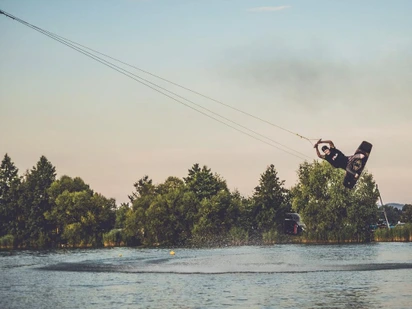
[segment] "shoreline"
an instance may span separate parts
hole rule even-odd
[[[124,248],[147,249],[173,249],[178,248],[187,249],[194,248],[198,249],[219,248],[230,247],[253,246],[262,246],[285,245],[295,244],[312,245],[336,245],[357,244],[361,245],[375,243],[386,243],[390,242],[407,243],[412,242],[412,236],[408,239],[401,238],[397,237],[392,239],[381,239],[364,242],[356,241],[352,240],[340,241],[325,240],[325,241],[303,239],[295,241],[290,241],[263,243],[265,242],[258,243],[254,242],[238,244],[231,244],[227,243],[219,245],[177,246],[156,245],[154,246],[132,246],[122,245],[106,244],[103,246],[66,246],[47,248],[16,248],[4,246],[0,246],[0,252],[15,251],[26,251],[35,250],[39,251],[58,250],[93,249],[105,249]]]

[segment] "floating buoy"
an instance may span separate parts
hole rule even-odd
[[[174,251],[170,251],[170,255],[175,255],[175,252]]]
[[[122,254],[119,254],[119,257],[122,257]]]

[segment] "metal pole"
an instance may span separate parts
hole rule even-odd
[[[376,183],[376,188],[378,192],[380,200],[381,205],[383,209],[383,211],[386,221],[388,229],[390,229],[390,227],[386,213],[385,207],[384,207],[381,196],[380,192],[378,188],[378,186]]]

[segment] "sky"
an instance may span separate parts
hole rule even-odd
[[[366,168],[379,186],[383,202],[412,203],[412,120],[412,18],[412,1],[357,1],[193,0],[116,0],[62,1],[0,0],[0,9],[29,23],[217,100],[225,105],[207,99],[133,68],[111,61],[134,74],[170,91],[166,96],[4,15],[0,15],[0,156],[9,155],[21,174],[35,166],[41,155],[46,156],[56,168],[58,176],[81,177],[94,191],[126,203],[136,181],[147,175],[157,184],[164,182],[168,176],[186,177],[193,164],[205,165],[225,179],[230,190],[237,190],[250,197],[266,169],[272,163],[288,189],[296,184],[299,165],[306,161],[320,160],[307,139],[330,139],[345,155],[351,155],[364,139],[374,145]],[[271,123],[260,121],[234,109],[240,110]]]

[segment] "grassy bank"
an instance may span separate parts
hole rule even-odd
[[[223,247],[227,246],[260,245],[291,244],[333,244],[356,243],[366,243],[371,241],[378,242],[407,242],[412,241],[412,224],[411,223],[389,229],[383,228],[375,230],[369,239],[363,238],[357,238],[352,235],[343,233],[339,235],[334,234],[328,235],[322,235],[307,233],[297,236],[286,235],[275,231],[275,230],[264,233],[262,239],[250,239],[247,234],[232,233],[229,237],[216,236],[207,238],[203,237],[195,237],[186,243],[181,245],[181,247],[195,247],[199,248],[204,247]],[[140,244],[128,244],[127,240],[120,230],[114,230],[104,235],[103,238],[104,247],[130,247],[143,246]],[[13,246],[14,239],[12,235],[7,235],[0,238],[0,249],[16,249]],[[96,248],[89,244],[82,244],[67,244],[60,247],[71,248]],[[153,244],[144,246],[145,248],[156,247],[170,247],[166,244]],[[20,247],[18,249],[26,249]]]
[[[408,224],[397,226],[393,228],[388,229],[386,228],[377,229],[374,233],[374,240],[378,242],[407,242],[412,241],[412,224],[408,222]]]

